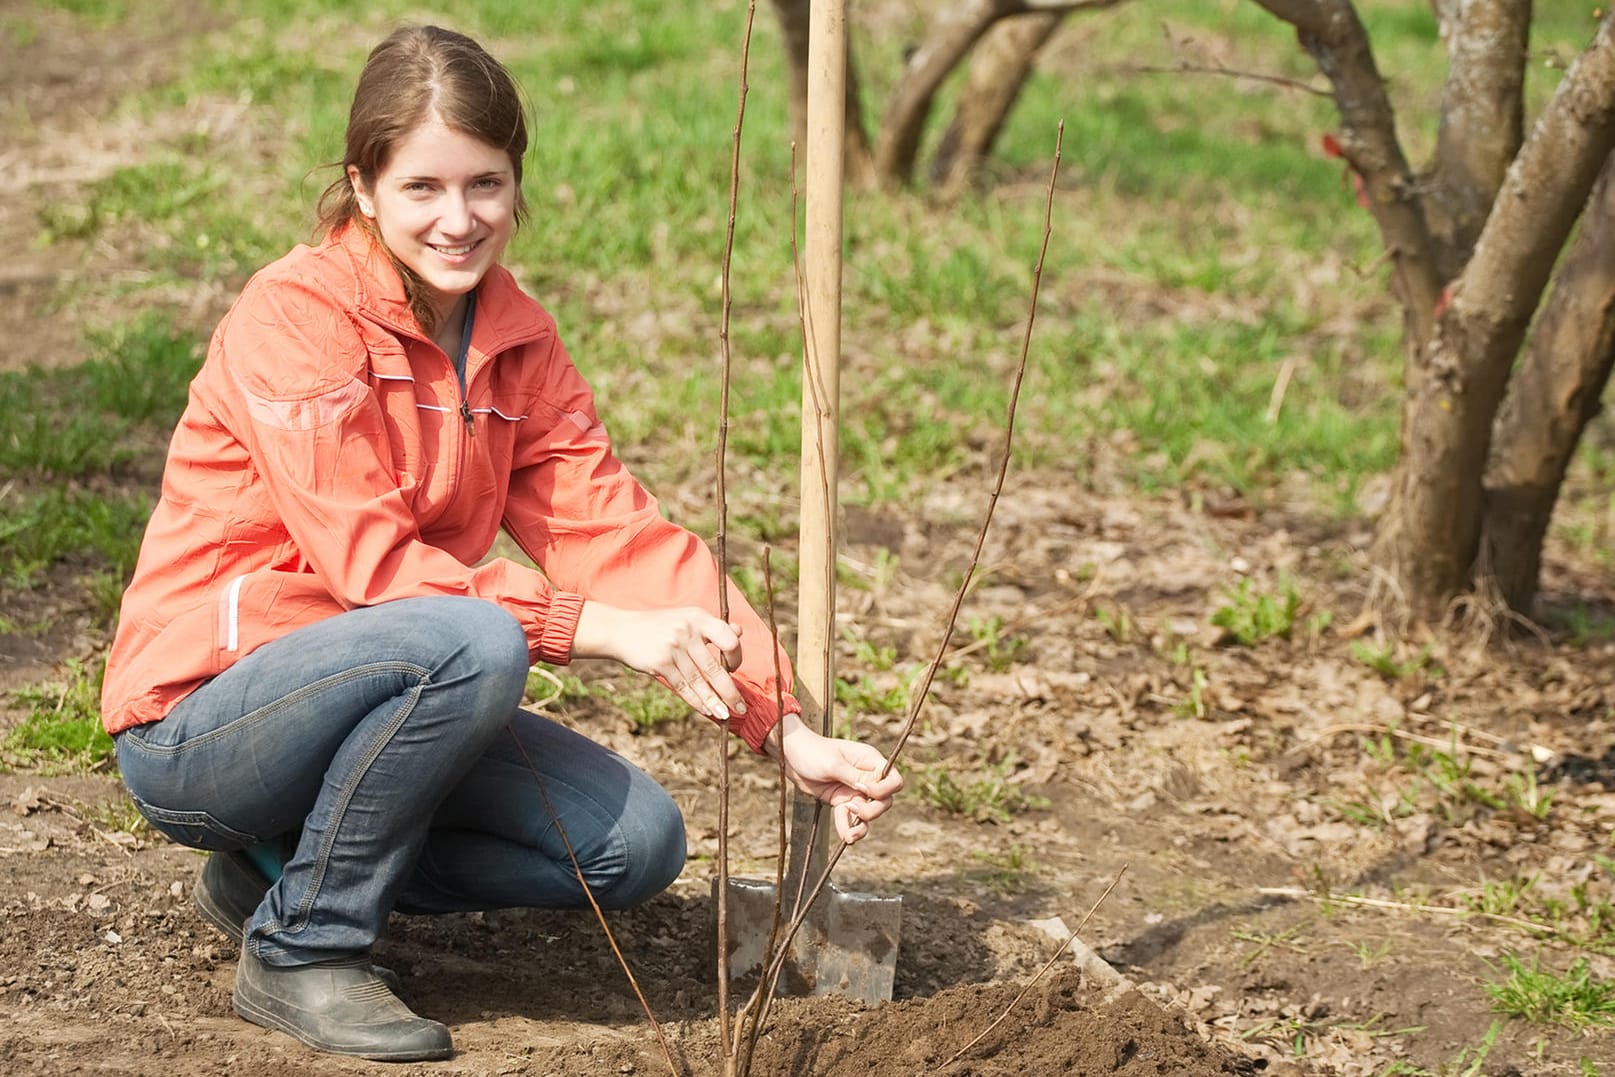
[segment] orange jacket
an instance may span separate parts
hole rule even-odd
[[[396,271],[366,233],[350,226],[314,248],[301,246],[255,275],[217,329],[170,446],[161,492],[125,597],[102,688],[103,721],[110,732],[162,719],[181,698],[261,644],[348,609],[419,595],[469,595],[497,602],[521,621],[534,660],[566,663],[585,597],[628,608],[717,607],[715,558],[695,535],[662,519],[657,503],[614,455],[587,386],[560,343],[553,319],[499,266],[478,287],[463,401],[453,362],[418,329]],[[732,726],[756,750],[776,720],[771,648],[751,645],[735,675],[748,707]],[[769,631],[731,583],[730,614],[748,641],[770,640]],[[482,563],[502,527],[543,572],[501,557]],[[790,687],[789,666],[781,653],[778,666]]]

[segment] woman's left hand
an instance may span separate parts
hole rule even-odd
[[[903,786],[902,776],[894,769],[883,778],[879,776],[887,761],[875,747],[855,741],[826,737],[808,728],[797,715],[787,714],[765,742],[768,753],[778,758],[783,751],[786,776],[801,790],[830,806],[837,834],[844,843],[852,844],[868,834],[868,824],[885,812]]]

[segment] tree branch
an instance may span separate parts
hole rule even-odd
[[[1511,608],[1528,616],[1537,591],[1543,541],[1570,459],[1588,423],[1596,415],[1615,360],[1615,246],[1607,240],[1615,223],[1615,158],[1605,162],[1572,246],[1559,267],[1551,294],[1538,315],[1526,353],[1513,374],[1494,430],[1491,456],[1485,479],[1481,564],[1493,573],[1498,589]]]
[[[997,20],[1014,15],[1108,8],[1125,0],[965,0],[935,15],[929,37],[911,54],[883,116],[875,157],[876,174],[882,181],[904,183],[910,181],[927,117],[936,93],[946,77]]]
[[[1296,28],[1298,39],[1330,83],[1343,126],[1340,142],[1343,156],[1362,179],[1366,201],[1393,264],[1393,288],[1403,306],[1408,345],[1414,349],[1429,338],[1442,285],[1435,262],[1430,233],[1413,174],[1396,135],[1394,113],[1375,62],[1367,33],[1350,0],[1254,0],[1258,5]]]
[[[1437,145],[1430,173],[1428,215],[1436,239],[1442,279],[1450,280],[1460,272],[1482,228],[1509,165],[1520,148],[1524,133],[1523,97],[1531,8],[1531,0],[1463,0],[1454,4],[1444,28],[1450,68],[1443,89]]]
[[[1508,356],[1511,360],[1569,232],[1586,204],[1595,179],[1615,144],[1615,19],[1606,13],[1591,43],[1572,65],[1504,177],[1497,199],[1453,299],[1454,317],[1485,322],[1509,321],[1519,326]]]

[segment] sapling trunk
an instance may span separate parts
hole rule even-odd
[[[913,697],[908,717],[881,773],[882,779],[891,772],[917,721],[936,672],[947,653],[948,644],[961,607],[979,563],[992,518],[1003,489],[1012,452],[1016,413],[1027,366],[1045,258],[1052,229],[1052,203],[1062,155],[1064,122],[1058,124],[1054,157],[1047,189],[1044,225],[1038,258],[1033,271],[1033,284],[1018,365],[1011,390],[1000,466],[968,566],[944,624],[938,649]],[[742,1014],[757,1010],[753,1020],[759,1025],[766,1019],[788,949],[848,845],[843,841],[832,851],[813,886],[795,908],[779,948],[768,962],[751,998],[742,1009]]]
[[[726,460],[732,368],[729,328],[732,299],[730,281],[739,184],[741,142],[748,89],[749,48],[756,0],[749,4],[742,46],[737,113],[733,130],[727,224],[721,272],[720,348],[722,368],[718,443],[715,462],[717,511],[718,601],[719,615],[726,623],[729,619],[728,582]],[[734,1057],[729,1050],[729,1004],[728,897],[729,879],[728,840],[730,800],[729,745],[730,724],[727,715],[719,721],[719,776],[717,922],[718,1007],[721,1043],[725,1045],[725,1070],[729,1071]]]

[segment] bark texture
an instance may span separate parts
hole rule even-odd
[[[1403,308],[1405,336],[1411,346],[1428,339],[1442,288],[1429,229],[1415,177],[1397,137],[1394,113],[1374,58],[1367,32],[1350,0],[1255,0],[1261,7],[1295,27],[1300,44],[1311,55],[1329,81],[1342,124],[1340,142],[1342,154],[1360,178],[1364,197],[1377,225],[1392,268],[1392,288]]]
[[[1532,6],[1530,0],[1450,0],[1452,10],[1443,23],[1450,67],[1443,89],[1438,138],[1433,164],[1425,186],[1432,193],[1428,206],[1440,277],[1447,281],[1458,275],[1476,242],[1507,171],[1523,140],[1525,71]]]
[[[1605,161],[1575,241],[1560,268],[1551,293],[1538,318],[1526,354],[1514,374],[1498,420],[1485,484],[1480,565],[1513,609],[1529,614],[1538,590],[1544,538],[1572,455],[1587,424],[1596,416],[1615,361],[1615,242],[1615,159]]]

